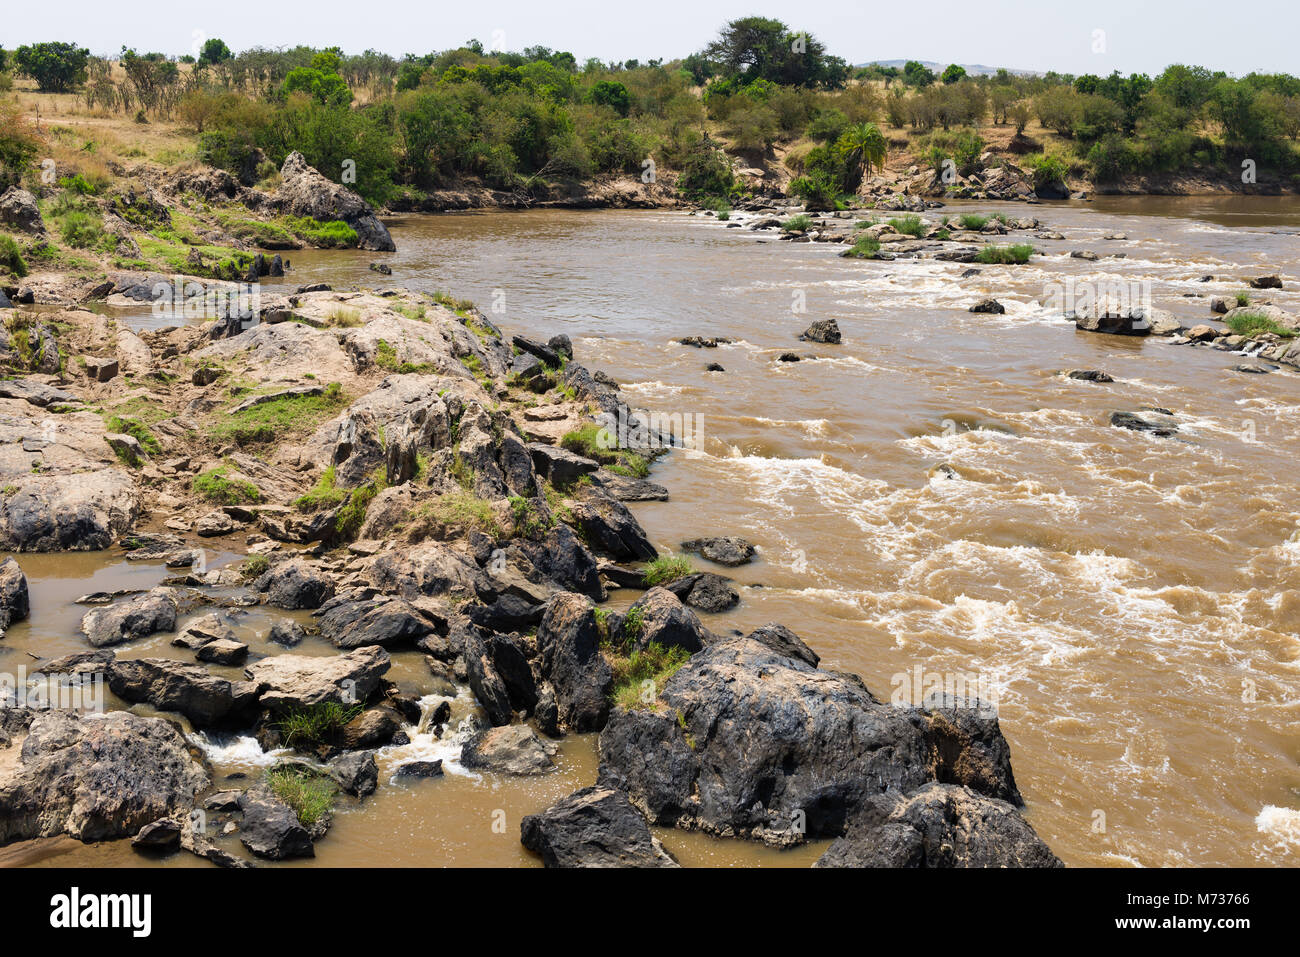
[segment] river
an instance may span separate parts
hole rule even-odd
[[[841,260],[834,245],[790,243],[678,211],[494,212],[408,217],[393,224],[397,253],[295,252],[288,284],[402,286],[472,299],[509,333],[571,335],[579,362],[614,375],[634,404],[700,422],[703,443],[660,460],[651,477],[670,488],[671,500],[632,507],[661,552],[699,535],[738,534],[759,546],[759,562],[734,570],[742,605],[704,623],[718,631],[783,621],[834,667],[856,672],[882,698],[907,674],[971,675],[994,692],[1030,823],[1068,866],[1293,865],[1300,863],[1300,549],[1300,376],[1234,372],[1242,357],[1160,341],[1089,335],[1038,303],[1063,279],[1149,281],[1155,302],[1189,325],[1209,320],[1209,297],[1243,289],[1245,277],[1280,273],[1287,288],[1266,293],[1278,306],[1300,312],[1300,206],[1288,199],[1103,197],[1093,204],[953,205],[941,212],[996,211],[1036,216],[1067,239],[1033,241],[1045,253],[1023,266],[987,266],[967,280],[956,262]],[[594,740],[566,741],[556,775],[522,784],[453,773],[433,787],[386,784],[361,807],[346,809],[317,849],[317,864],[535,864],[518,845],[518,818],[595,779]],[[75,595],[165,571],[128,569],[113,556],[21,557],[33,585],[33,621],[13,627],[4,645],[49,654],[77,650]],[[671,832],[660,836],[687,863],[805,865],[821,848],[784,853]],[[133,863],[127,842],[97,847],[47,842],[4,852],[11,863]],[[1165,440],[1110,427],[1108,413],[1150,405],[1174,412],[1180,433]],[[841,346],[797,342],[797,333],[820,318],[836,318],[845,338]],[[220,769],[252,767],[269,759],[240,743],[209,751]],[[1062,369],[1103,369],[1116,380],[1108,385],[1064,378]],[[672,341],[684,335],[728,337],[735,343],[699,350]],[[1005,315],[970,314],[966,307],[988,295],[1005,304]],[[451,756],[455,744],[417,739],[406,751]],[[419,684],[418,655],[395,665],[397,679]],[[1067,256],[1086,247],[1104,257],[1094,262]],[[391,278],[369,270],[372,260],[392,266]],[[812,359],[776,362],[786,350]]]

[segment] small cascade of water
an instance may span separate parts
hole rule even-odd
[[[409,743],[383,747],[377,756],[387,772],[394,773],[401,765],[417,761],[442,760],[444,773],[477,777],[459,764],[463,745],[481,726],[476,716],[477,706],[467,689],[462,688],[454,698],[438,694],[425,695],[419,700],[421,715],[415,724],[406,726]],[[434,725],[434,715],[443,702],[450,702],[453,713],[444,725]]]

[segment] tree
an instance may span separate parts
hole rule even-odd
[[[610,106],[621,116],[626,117],[629,112],[631,104],[630,95],[625,85],[619,82],[606,80],[597,83],[588,91],[587,100],[592,103]]]
[[[917,87],[925,87],[934,83],[935,77],[933,72],[918,61],[913,60],[905,63],[903,70],[904,81],[909,85]]]
[[[47,42],[17,47],[14,58],[17,71],[36,81],[40,92],[66,92],[81,84],[86,78],[89,50],[69,43]]]
[[[845,185],[851,191],[855,191],[865,175],[873,166],[882,167],[887,153],[887,142],[876,125],[871,123],[863,123],[847,128],[836,143],[836,149],[846,160],[849,177]]]
[[[943,84],[952,84],[957,82],[967,76],[967,72],[962,66],[955,64],[951,64],[945,68],[941,76]]]
[[[839,57],[827,57],[824,45],[809,33],[793,32],[780,20],[758,17],[747,17],[730,21],[702,54],[706,59],[718,65],[720,74],[730,80],[742,76],[747,83],[759,78],[783,85],[832,87],[842,85],[847,75],[847,65]]]
[[[224,41],[218,38],[208,38],[202,46],[197,62],[199,66],[214,66],[231,59],[235,56]]]

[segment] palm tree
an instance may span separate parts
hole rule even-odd
[[[874,123],[866,122],[848,127],[838,140],[836,145],[841,154],[846,159],[853,181],[848,184],[851,190],[855,191],[865,175],[874,167],[883,168],[887,152],[886,139]]]

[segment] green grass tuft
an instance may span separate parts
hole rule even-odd
[[[1009,245],[991,245],[983,247],[976,257],[976,261],[985,264],[1022,264],[1027,263],[1034,250],[1030,244],[1021,244]]]
[[[242,504],[253,504],[263,500],[260,491],[252,482],[240,479],[233,479],[229,477],[231,466],[223,465],[199,474],[192,481],[192,490],[207,500],[219,504],[231,505]]]

